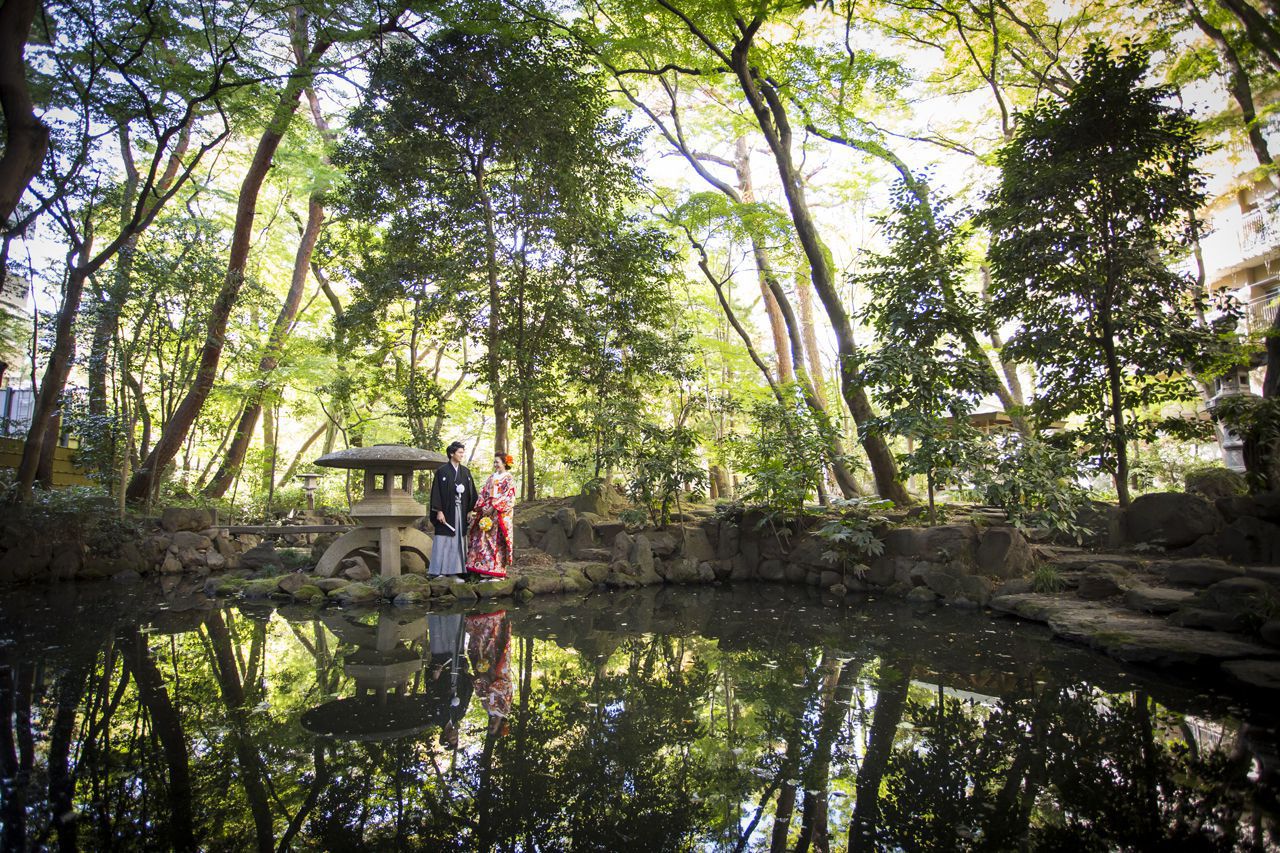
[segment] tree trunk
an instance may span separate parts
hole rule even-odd
[[[294,456],[284,472],[278,477],[276,482],[277,488],[283,488],[294,476],[306,452],[328,429],[330,425],[327,421],[319,427],[307,438]]]
[[[821,692],[823,703],[819,718],[818,731],[810,761],[803,774],[804,799],[801,831],[796,851],[802,853],[811,847],[817,853],[827,853],[829,846],[828,828],[830,768],[832,753],[854,687],[859,667],[856,661],[841,662],[832,654],[828,671],[824,674]]]
[[[500,371],[500,355],[498,348],[500,329],[500,292],[498,271],[495,214],[486,183],[486,174],[483,166],[476,166],[475,180],[477,191],[482,199],[485,225],[486,269],[488,283],[489,309],[486,344],[487,348],[487,379],[490,386],[495,422],[495,447],[504,451],[508,444],[509,412],[501,382]]]
[[[64,816],[74,813],[76,777],[70,758],[79,709],[89,674],[87,664],[76,664],[59,676],[54,694],[54,711],[47,757],[49,801],[51,822],[57,827],[58,845],[61,850],[73,851],[79,849],[77,841],[78,820],[63,820]]]
[[[261,772],[262,760],[251,741],[245,714],[245,694],[235,656],[230,633],[219,611],[214,611],[204,622],[208,633],[209,646],[214,658],[214,670],[228,719],[229,739],[236,755],[239,771],[236,775],[243,786],[254,823],[259,851],[271,851],[274,847],[274,822]]]
[[[783,328],[774,330],[775,347],[779,347],[780,380],[784,383],[794,381],[799,385],[808,408],[826,417],[826,405],[815,389],[805,353],[800,325],[774,270],[765,245],[757,235],[752,233],[750,238],[754,257],[764,292],[773,301],[766,300],[766,309],[773,309],[769,319],[772,326],[776,315]],[[844,497],[849,498],[859,494],[860,490],[844,457],[847,453],[839,436],[833,432],[830,443],[835,477]],[[738,177],[740,198],[735,199],[745,203],[754,203],[754,193],[746,137],[739,137],[736,150],[735,169]],[[783,372],[782,348],[785,343],[788,356],[785,362],[787,370]]]
[[[26,77],[24,50],[33,20],[40,6],[39,0],[4,0],[0,7],[0,100],[6,131],[6,141],[3,154],[0,158],[0,223],[7,229],[10,219],[32,179],[38,174],[48,149],[50,130],[36,116]],[[0,281],[4,274],[0,268]]]
[[[1242,25],[1246,37],[1251,44],[1272,67],[1273,71],[1280,71],[1280,28],[1276,27],[1273,21],[1264,16],[1251,6],[1248,0],[1219,0],[1220,4],[1234,15]]]
[[[308,216],[296,254],[290,288],[278,313],[268,340],[267,349],[259,363],[259,375],[252,398],[243,411],[234,436],[218,472],[204,491],[205,496],[219,498],[224,496],[242,465],[262,410],[262,401],[271,375],[278,366],[279,358],[299,308],[305,287],[312,254],[324,220],[324,209],[318,193],[313,193],[309,199]]]
[[[87,364],[89,380],[89,413],[100,416],[107,413],[106,379],[109,347],[116,334],[120,313],[131,297],[133,261],[141,235],[134,232],[119,248],[112,285],[106,290],[97,314]],[[121,131],[121,155],[126,167],[127,178],[120,209],[121,231],[125,230],[133,217],[139,179],[132,155],[132,146],[127,132]],[[189,148],[192,128],[196,115],[192,112],[169,159],[164,172],[155,184],[154,193],[158,195],[166,192],[178,175],[182,160]]]
[[[265,495],[270,492],[274,484],[274,472],[277,449],[278,434],[277,429],[276,408],[273,404],[263,407],[262,427],[263,449],[259,482],[259,492]]]
[[[879,800],[881,783],[892,753],[894,739],[905,708],[910,682],[910,666],[881,659],[875,706],[868,747],[856,777],[854,810],[850,825],[847,849],[852,853],[877,850],[876,833],[879,817]]]
[[[825,381],[820,352],[817,342],[812,302],[812,285],[807,274],[798,273],[796,279],[797,298],[800,314],[800,327],[807,361],[807,365],[815,396],[825,410],[828,404],[825,389]]]
[[[768,82],[758,78],[749,61],[751,38],[761,22],[758,18],[734,47],[731,59],[734,72],[774,156],[797,236],[808,260],[815,288],[831,322],[838,346],[841,386],[847,404],[861,432],[861,441],[868,458],[879,494],[899,505],[908,505],[912,500],[898,477],[897,465],[883,437],[865,429],[874,414],[858,374],[858,352],[849,318],[837,288],[829,252],[822,242],[807,203],[802,179],[793,161],[789,126],[783,104]]]
[[[1238,54],[1224,33],[1204,18],[1194,0],[1186,0],[1189,13],[1197,26],[1215,44],[1228,69],[1228,86],[1234,99],[1241,110],[1241,118],[1254,154],[1260,165],[1268,168],[1267,177],[1275,188],[1280,190],[1280,175],[1272,169],[1273,161],[1263,129],[1258,117],[1251,83],[1247,70],[1243,67]]]
[[[535,450],[532,423],[532,409],[526,393],[526,397],[522,403],[522,458],[520,462],[524,471],[523,483],[524,501],[536,500],[536,486],[534,456]]]
[[[1025,405],[1025,396],[1017,370],[1017,365],[1004,359],[1001,354],[1004,347],[1004,343],[998,329],[991,331],[991,341],[998,358],[1009,392],[1014,403],[1020,406]],[[980,266],[981,298],[984,306],[989,306],[990,270],[985,263]]]
[[[226,329],[245,279],[245,272],[252,239],[257,198],[275,153],[288,128],[316,62],[327,47],[328,43],[318,43],[307,60],[288,80],[277,101],[271,120],[260,138],[253,158],[242,182],[238,199],[226,274],[210,315],[194,383],[168,421],[151,452],[135,474],[129,485],[127,495],[130,500],[142,500],[151,493],[160,473],[173,458],[186,439],[214,384],[225,342]]]
[[[56,442],[60,398],[74,359],[75,342],[73,334],[73,326],[88,275],[87,267],[93,238],[87,234],[76,252],[68,255],[68,280],[56,321],[55,343],[42,378],[18,471],[18,497],[24,500],[30,497],[32,487],[36,479],[46,441]]]
[[[1122,371],[1119,363],[1114,336],[1109,323],[1103,322],[1102,341],[1108,376],[1109,404],[1113,435],[1112,441],[1116,459],[1116,468],[1114,479],[1117,491],[1118,502],[1121,507],[1127,507],[1130,502],[1128,478],[1129,472],[1126,431],[1123,410],[1122,385]]]
[[[36,483],[46,490],[54,488],[54,469],[57,449],[60,443],[62,426],[62,414],[60,409],[54,415],[51,425],[42,446],[36,473]]]
[[[757,262],[757,276],[772,335],[778,366],[777,377],[779,382],[784,384],[795,380],[791,349],[779,302],[767,279],[768,268]],[[736,139],[734,164],[742,203],[753,204],[755,200],[750,164],[750,152],[746,135]],[[752,233],[750,237],[754,254],[758,260],[766,255],[759,237]]]
[[[138,698],[150,718],[152,730],[160,741],[169,775],[168,797],[171,821],[171,850],[196,850],[192,811],[192,788],[187,742],[183,731],[181,718],[168,693],[163,676],[149,650],[144,637],[134,625],[122,639],[120,647],[125,664],[138,687]]]
[[[917,200],[924,212],[926,223],[932,242],[932,253],[936,255],[940,239],[928,185],[913,174],[904,161],[891,150],[879,143],[853,140],[829,133],[825,133],[810,125],[809,130],[826,139],[877,157],[892,165],[899,174],[905,186]],[[1018,432],[1025,436],[1031,435],[1031,428],[1023,416],[1016,411],[1017,405],[1014,396],[996,372],[993,364],[972,329],[966,328],[956,332],[964,345],[969,358],[980,367],[990,387]],[[953,288],[944,279],[938,282],[938,289],[946,304],[955,306],[956,300]]]

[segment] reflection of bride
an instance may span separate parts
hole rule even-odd
[[[507,722],[514,692],[509,670],[510,624],[505,612],[499,611],[493,613],[468,615],[466,619],[468,639],[468,655],[472,667],[474,692],[489,715],[490,730],[497,734],[505,734],[509,727]]]

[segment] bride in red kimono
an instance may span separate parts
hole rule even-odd
[[[512,515],[517,489],[509,469],[513,461],[511,455],[499,453],[495,459],[494,471],[481,488],[468,534],[469,544],[465,567],[467,572],[488,577],[504,578],[512,559],[513,547]]]

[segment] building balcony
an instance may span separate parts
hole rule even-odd
[[[1245,307],[1244,318],[1248,332],[1260,332],[1271,328],[1275,321],[1277,310],[1280,306],[1280,295],[1269,295],[1249,301]]]
[[[1243,257],[1248,258],[1261,255],[1280,244],[1280,223],[1276,211],[1270,203],[1256,207],[1242,215],[1239,237],[1239,245]]]

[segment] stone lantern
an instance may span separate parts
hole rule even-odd
[[[331,611],[321,616],[324,625],[343,643],[356,646],[344,655],[343,672],[355,682],[355,696],[327,702],[303,714],[301,720],[304,728],[316,734],[356,741],[374,741],[393,740],[417,735],[435,723],[429,698],[423,695],[413,695],[410,690],[412,678],[424,666],[420,654],[409,647],[413,642],[426,639],[426,617],[400,613],[380,613],[375,627],[345,614]]]
[[[442,453],[399,445],[375,445],[371,447],[352,448],[327,454],[314,462],[318,466],[363,470],[364,493],[362,499],[351,505],[350,512],[358,526],[338,538],[326,551],[316,567],[316,576],[327,577],[334,575],[342,559],[355,550],[376,545],[380,555],[380,573],[383,578],[398,577],[401,570],[400,550],[402,546],[417,550],[426,560],[430,557],[431,539],[414,525],[426,515],[426,508],[415,499],[411,491],[415,471],[436,468],[447,460]]]
[[[296,475],[298,479],[303,481],[302,487],[305,494],[308,511],[314,511],[315,507],[315,494],[318,489],[318,481],[321,476],[319,473],[304,473]]]
[[[1215,394],[1206,403],[1206,407],[1215,420],[1215,426],[1225,466],[1241,474],[1247,471],[1244,454],[1245,439],[1221,418],[1218,411],[1221,404],[1225,399],[1258,396],[1252,393],[1249,368],[1241,365],[1216,380]]]

